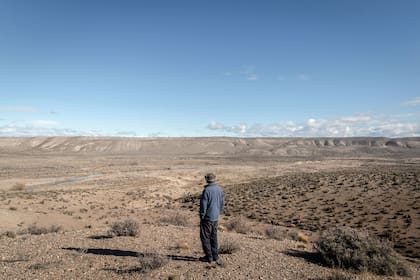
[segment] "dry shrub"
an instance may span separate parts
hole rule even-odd
[[[354,280],[355,278],[355,277],[344,273],[339,271],[334,271],[325,279],[328,280]]]
[[[169,262],[169,258],[167,256],[156,253],[144,253],[146,254],[139,255],[139,261],[141,266],[140,271],[144,273],[147,273],[153,270],[160,268],[164,266]]]
[[[240,248],[237,242],[233,241],[234,240],[226,239],[228,240],[224,240],[220,245],[219,250],[219,254],[232,254],[240,250]]]
[[[13,231],[6,231],[3,235],[10,238],[15,238],[16,237],[16,233]]]
[[[248,225],[246,221],[245,221],[241,218],[236,218],[227,223],[226,226],[229,231],[235,231],[239,233],[245,234],[251,231],[251,227]]]
[[[18,182],[14,184],[11,189],[13,191],[21,191],[25,189],[26,188],[26,184],[21,182]]]
[[[299,241],[306,244],[309,242],[308,236],[301,232],[298,232],[297,235],[297,241]]]
[[[394,251],[389,242],[385,241],[380,241],[367,233],[358,231],[354,229],[344,227],[342,228],[335,228],[324,231],[315,245],[316,249],[320,252],[325,262],[330,266],[347,269],[353,269],[357,271],[369,271],[381,275],[394,276],[392,275],[409,276],[410,273],[401,256]]]
[[[108,230],[109,235],[116,236],[136,236],[138,233],[139,228],[139,224],[136,221],[132,220],[128,220],[120,222],[115,222],[111,224],[111,228]]]
[[[325,277],[310,278],[312,279],[310,280],[350,280],[359,279],[351,275],[349,275],[343,272],[338,270],[334,270],[331,274]]]
[[[268,237],[272,239],[281,240],[283,240],[285,237],[284,231],[280,228],[275,226],[271,226],[267,228],[265,232],[267,236]]]
[[[171,224],[177,226],[187,226],[189,223],[188,217],[179,213],[175,213],[175,214],[168,216],[162,217],[160,220],[161,223],[167,224]]]
[[[60,231],[62,226],[52,225],[49,227],[40,227],[34,224],[29,226],[28,227],[26,230],[26,233],[34,235],[38,235],[50,233],[55,233]]]
[[[190,249],[191,246],[186,242],[181,242],[183,243],[178,243],[176,247],[178,249],[186,250]]]

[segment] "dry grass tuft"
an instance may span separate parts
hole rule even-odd
[[[316,249],[320,252],[325,262],[330,266],[347,269],[353,269],[357,271],[369,271],[380,275],[395,276],[393,275],[407,276],[411,275],[401,256],[396,253],[388,242],[379,240],[369,235],[368,233],[356,231],[355,229],[342,227],[344,228],[335,228],[324,231],[315,245]]]
[[[280,228],[275,226],[269,226],[265,231],[266,236],[272,239],[281,240],[285,239],[285,235],[284,231]]]
[[[227,239],[222,242],[219,247],[219,254],[232,254],[240,250],[240,248],[237,242],[233,241],[234,240]]]
[[[189,220],[188,217],[179,213],[175,213],[175,214],[168,216],[162,217],[160,220],[161,223],[174,225],[177,226],[186,226],[189,224]]]
[[[54,233],[58,232],[62,229],[61,226],[53,225],[52,225],[49,227],[40,227],[34,224],[27,227],[29,228],[26,229],[26,233],[33,235],[39,235],[43,234]]]
[[[301,232],[298,232],[297,235],[297,241],[299,241],[306,244],[309,242],[308,236]]]
[[[187,250],[191,248],[191,246],[186,242],[181,242],[183,243],[178,243],[176,247],[178,249]]]
[[[144,254],[139,256],[139,261],[141,266],[140,271],[143,273],[147,273],[153,270],[160,268],[164,266],[169,262],[169,258],[166,256],[156,253],[146,253]]]
[[[331,274],[324,278],[324,277],[315,278],[311,278],[311,280],[351,280],[360,279],[358,278],[353,276],[345,273],[341,271],[337,270],[334,270]]]
[[[108,231],[109,235],[116,236],[134,236],[138,235],[139,225],[136,221],[132,220],[127,220],[125,221],[112,223],[111,226],[110,230]]]
[[[230,221],[226,224],[227,229],[230,231],[235,231],[238,233],[239,233],[245,234],[251,231],[251,228],[246,221],[241,218],[237,218]]]
[[[18,235],[13,231],[5,231],[7,232],[3,233],[3,235],[9,238],[14,238]]]

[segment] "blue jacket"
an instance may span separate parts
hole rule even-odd
[[[203,220],[217,221],[221,212],[222,212],[224,205],[224,193],[221,187],[214,183],[209,183],[205,188],[202,193],[200,200],[200,218]]]

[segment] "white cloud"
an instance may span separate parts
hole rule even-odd
[[[10,124],[0,126],[0,137],[22,137],[45,136],[73,136],[84,135],[80,131],[64,128],[57,128],[45,127],[35,126],[30,124],[22,125]]]
[[[228,71],[227,71],[222,74],[225,76],[231,76],[234,74],[232,72]]]
[[[287,77],[286,77],[282,75],[278,75],[276,79],[276,80],[280,81],[284,81],[287,80]]]
[[[231,134],[233,136],[260,137],[345,137],[368,136],[401,137],[407,137],[420,136],[420,120],[411,120],[409,121],[397,118],[392,118],[389,116],[378,116],[357,115],[353,116],[346,116],[329,119],[317,119],[311,118],[303,122],[296,122],[290,121],[267,124],[258,124],[248,125],[243,123],[237,125],[229,126],[219,123],[214,122],[206,127],[212,130]]]
[[[416,106],[420,105],[420,97],[416,97],[415,99],[407,101],[402,103],[403,106]]]
[[[97,136],[128,137],[132,137],[137,136],[135,131],[121,131],[107,132],[100,130],[91,130],[85,131],[72,129],[68,128],[55,127],[59,124],[57,122],[48,120],[36,120],[29,122],[11,122],[4,125],[0,125],[0,137],[24,137],[47,136]]]
[[[15,112],[35,112],[35,109],[33,107],[27,106],[0,106],[0,111]]]

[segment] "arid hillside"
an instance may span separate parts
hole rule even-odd
[[[225,137],[219,138],[102,138],[80,137],[39,137],[35,138],[0,138],[0,153],[14,153],[18,152],[29,153],[85,153],[118,154],[167,155],[215,155],[230,156],[234,155],[269,156],[322,156],[347,155],[352,156],[369,155],[374,156],[401,155],[420,156],[420,138],[403,138],[399,139],[381,138],[261,138],[229,138]]]

